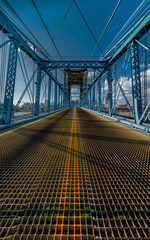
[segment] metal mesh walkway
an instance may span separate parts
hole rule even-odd
[[[150,239],[150,190],[149,186],[150,156],[150,138],[148,134],[136,130],[88,112],[79,108],[71,108],[37,121],[1,134],[0,141],[0,182],[1,186],[0,199],[0,239],[43,240],[75,240],[114,239]]]

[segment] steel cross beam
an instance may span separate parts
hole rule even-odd
[[[87,61],[83,60],[81,61],[76,60],[74,61],[44,61],[45,65],[45,68],[51,69],[60,68],[65,68],[63,69],[68,68],[79,69],[80,67],[80,69],[84,68],[87,69],[92,68],[96,70],[99,70],[101,68],[106,68],[107,66],[107,61]]]

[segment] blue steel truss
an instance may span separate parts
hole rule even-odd
[[[35,107],[35,111],[34,112],[35,116],[38,116],[39,114],[40,96],[41,85],[42,79],[42,68],[39,64],[37,71],[37,75],[36,90],[36,94]]]
[[[99,83],[98,81],[99,87],[99,107],[98,108],[100,113],[101,111],[101,79],[100,78],[98,79]]]
[[[139,62],[139,58],[138,43],[136,41],[132,41],[131,46],[131,61],[132,79],[132,90],[133,100],[134,116],[135,122],[138,123],[140,118],[142,114],[142,106],[141,89],[140,71]]]
[[[48,84],[48,99],[47,108],[47,112],[50,112],[50,107],[51,93],[51,77],[49,77]]]
[[[95,82],[92,87],[93,87],[93,105],[92,108],[94,112],[95,109]]]
[[[51,72],[51,70],[60,68],[65,70],[69,68],[76,69],[89,69],[91,68],[100,72],[97,75],[80,96],[80,106],[82,100],[82,106],[95,110],[95,102],[97,101],[96,90],[96,82],[98,81],[99,91],[98,89],[99,97],[99,112],[102,113],[101,102],[101,77],[107,72],[108,90],[108,111],[109,115],[113,115],[112,82],[111,66],[126,52],[130,45],[131,53],[132,87],[134,118],[136,124],[140,124],[148,119],[149,113],[148,108],[149,110],[150,102],[142,113],[141,83],[140,78],[139,58],[138,45],[138,41],[150,28],[150,12],[146,13],[124,37],[118,41],[118,43],[109,51],[105,57],[97,61],[46,61],[38,56],[31,46],[36,47],[34,44],[16,25],[0,10],[0,29],[9,39],[9,40],[0,45],[0,48],[10,43],[9,59],[6,82],[3,108],[2,115],[2,120],[4,124],[10,124],[11,122],[14,92],[18,47],[38,65],[36,87],[36,98],[33,112],[35,117],[39,115],[40,97],[40,92],[42,80],[44,74],[49,76],[48,85],[48,102],[46,111],[50,113],[51,86],[53,80],[54,84],[54,110],[70,107],[70,103],[69,101],[70,97],[67,93],[65,87],[57,81],[57,74],[55,77]],[[25,88],[13,112],[16,110],[24,95],[30,86],[32,79],[31,78]],[[117,82],[125,100],[131,112],[133,111],[124,92],[119,82]]]
[[[67,69],[69,68],[74,69],[74,68],[77,69],[83,69],[81,68],[87,69],[91,68],[97,70],[101,69],[102,68],[106,68],[108,63],[107,63],[106,59],[105,61],[88,61],[82,60],[84,61],[80,61],[74,60],[76,61],[71,61],[67,60],[69,61],[47,61],[43,62],[45,63],[45,68],[52,69],[60,68]]]
[[[18,42],[14,41],[10,43],[9,57],[8,64],[7,75],[5,89],[5,94],[3,107],[2,116],[2,120],[5,124],[9,124],[11,121],[12,112],[13,100],[14,94],[15,82],[16,72],[17,62],[18,48],[17,43]]]
[[[107,72],[107,76],[108,86],[108,112],[110,116],[112,113],[112,105],[113,107],[112,100],[112,73],[110,67]]]

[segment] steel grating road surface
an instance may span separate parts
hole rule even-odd
[[[0,151],[1,155],[0,180],[1,187],[0,200],[0,239],[23,240],[80,240],[109,239],[150,239],[150,187],[149,183],[150,157],[150,138],[148,134],[131,128],[99,116],[79,108],[71,108],[49,116],[37,121],[1,134],[1,138]]]

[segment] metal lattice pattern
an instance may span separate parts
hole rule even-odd
[[[12,42],[10,45],[9,56],[8,67],[7,74],[6,85],[4,101],[3,112],[3,120],[6,124],[9,123],[10,123],[11,117],[11,113],[13,102],[14,93],[15,81],[16,72],[17,62],[18,49],[17,44],[16,42]]]
[[[2,187],[0,197],[1,212],[0,235],[1,239],[64,239],[68,240],[81,239],[89,240],[100,239],[149,239],[150,235],[149,194],[148,182],[149,178],[149,156],[150,150],[148,133],[141,133],[138,131],[90,113],[77,107],[77,110],[73,109],[69,109],[45,118],[35,123],[3,135],[1,139],[1,178]]]
[[[50,61],[45,63],[45,67],[50,69],[57,68],[77,68],[75,69],[82,68],[80,69],[84,68],[86,69],[91,68],[99,70],[101,68],[106,68],[107,66],[107,61]]]
[[[139,120],[142,114],[142,106],[141,89],[140,72],[139,63],[139,59],[138,46],[137,42],[133,41],[131,44],[131,60],[132,78],[133,99],[134,109],[134,116],[136,123]]]

